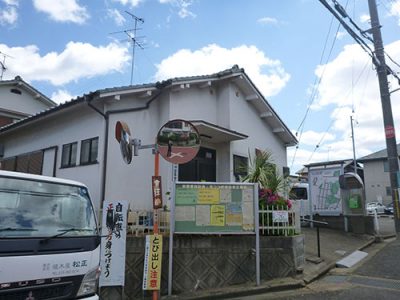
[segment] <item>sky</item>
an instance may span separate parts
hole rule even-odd
[[[1,73],[3,80],[9,80],[18,75],[48,97],[60,103],[99,89],[137,84],[152,83],[171,78],[184,76],[207,75],[230,68],[235,64],[244,70],[298,140],[298,146],[288,148],[287,164],[293,174],[309,163],[353,158],[351,122],[353,118],[355,154],[358,158],[386,148],[378,81],[371,58],[353,39],[325,7],[317,0],[85,0],[0,0],[0,60],[7,69]],[[394,72],[400,72],[400,0],[377,0],[381,28],[387,63]],[[368,5],[366,0],[337,0],[345,9],[349,17],[362,30],[370,29]],[[396,78],[389,76],[393,116],[396,130],[400,123],[400,91],[396,92],[400,85]],[[372,43],[364,39],[368,46],[373,49]],[[132,42],[133,38],[137,43],[133,51]],[[326,0],[331,6],[333,0]]]

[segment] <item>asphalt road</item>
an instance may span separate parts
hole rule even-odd
[[[379,243],[375,243],[362,251],[369,253],[367,257],[349,269],[336,268],[332,270],[325,276],[301,289],[268,293],[243,297],[233,298],[237,300],[291,299],[300,299],[313,300],[326,299],[355,300],[360,299],[364,300],[373,299],[385,300],[386,299],[400,299],[400,239],[392,238]],[[379,220],[381,234],[388,235],[395,233],[394,225],[394,221],[392,217],[381,217]]]

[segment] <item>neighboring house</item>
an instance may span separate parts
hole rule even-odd
[[[364,165],[366,197],[367,202],[379,202],[385,205],[391,204],[392,200],[390,178],[388,162],[387,157],[387,151],[388,150],[384,149],[358,159]],[[397,146],[397,152],[400,153],[400,143]]]
[[[34,163],[40,162],[41,174],[73,179],[83,182],[89,187],[95,202],[100,210],[103,200],[129,200],[131,209],[151,210],[152,206],[151,177],[154,173],[154,156],[150,149],[141,149],[130,165],[124,164],[120,151],[120,147],[115,138],[115,126],[117,121],[124,121],[129,125],[132,137],[141,140],[142,145],[154,144],[159,128],[168,121],[174,119],[184,119],[193,123],[199,131],[201,138],[201,149],[194,160],[177,168],[162,159],[160,161],[160,173],[162,177],[164,204],[167,199],[165,193],[171,190],[173,177],[183,181],[198,181],[202,180],[224,182],[234,181],[239,175],[237,163],[248,163],[248,155],[254,156],[257,149],[262,150],[267,149],[272,152],[274,161],[282,174],[287,165],[287,147],[295,145],[297,140],[242,69],[235,67],[212,75],[177,78],[157,83],[104,89],[86,95],[0,129],[0,142],[4,148],[3,168],[10,170],[22,169],[20,157],[36,157]]]
[[[300,175],[309,176],[311,170],[321,169],[332,168],[340,168],[341,170],[341,174],[346,173],[354,173],[355,170],[354,165],[354,160],[352,159],[348,159],[346,160],[341,160],[329,161],[313,163],[307,165],[302,169],[296,173]],[[357,173],[363,180],[364,176],[364,173],[363,166],[359,164],[360,160],[358,158],[357,161]]]
[[[12,123],[24,118],[30,116],[47,109],[56,106],[56,103],[51,100],[20,78],[21,77],[17,76],[12,80],[8,80],[0,81],[0,127],[10,123]]]

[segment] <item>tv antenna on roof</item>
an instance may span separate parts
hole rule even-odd
[[[128,40],[131,42],[132,46],[132,51],[131,68],[131,72],[130,85],[132,85],[133,79],[134,64],[135,50],[136,46],[137,46],[143,50],[144,50],[144,46],[142,42],[139,41],[145,37],[143,36],[137,36],[137,31],[141,29],[142,28],[138,28],[138,23],[144,24],[144,19],[138,17],[127,11],[124,12],[131,16],[134,21],[134,28],[132,29],[128,29],[121,31],[111,33],[113,34],[120,33],[124,33],[128,36]]]
[[[3,58],[1,62],[0,60],[0,81],[2,81],[4,72],[8,69],[7,68],[5,64],[6,57],[8,57],[13,58],[13,57],[4,53],[0,51],[0,56],[4,57]]]

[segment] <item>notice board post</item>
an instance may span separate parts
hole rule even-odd
[[[170,221],[169,258],[168,283],[168,295],[172,295],[173,252],[173,244],[174,234],[229,235],[255,235],[256,239],[255,247],[256,253],[256,284],[260,285],[260,262],[259,239],[258,195],[258,183],[234,183],[194,182],[175,182],[173,188],[172,195]]]

